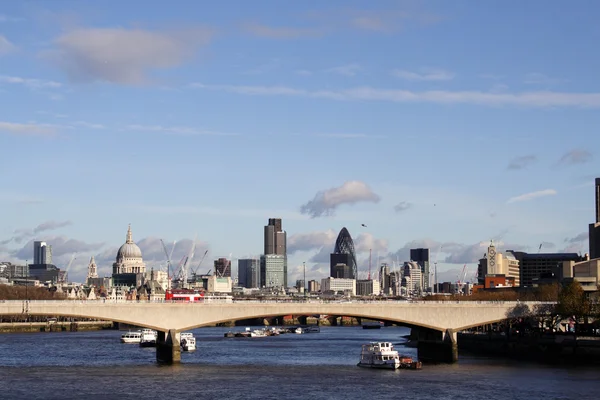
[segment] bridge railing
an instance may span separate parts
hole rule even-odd
[[[556,304],[556,302],[549,302],[531,301],[527,302],[511,301],[430,301],[408,300],[350,300],[306,299],[297,300],[275,299],[268,300],[254,299],[214,299],[204,302],[190,302],[159,299],[151,300],[100,299],[95,300],[77,299],[70,300],[0,300],[0,304],[4,303],[13,304],[51,304],[55,305],[62,304],[185,304],[189,305],[232,304],[320,304],[398,304],[443,305],[457,304],[464,305],[492,305],[515,306],[520,304],[533,305],[549,305]]]

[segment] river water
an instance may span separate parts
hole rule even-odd
[[[409,330],[401,327],[386,327],[379,330],[365,330],[358,327],[322,327],[321,332],[301,335],[289,334],[264,338],[224,338],[223,334],[230,328],[202,328],[193,331],[197,339],[197,351],[182,354],[182,364],[174,366],[160,366],[155,363],[155,349],[120,343],[120,331],[0,334],[0,399],[130,399],[275,399],[391,399],[395,398],[418,399],[518,399],[535,400],[566,399],[600,399],[600,370],[593,367],[564,367],[460,355],[458,364],[425,364],[422,370],[374,370],[357,367],[361,344],[375,340],[392,341],[401,353],[416,356],[416,349],[405,347],[401,344]]]

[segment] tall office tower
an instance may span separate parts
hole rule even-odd
[[[357,279],[357,265],[353,241],[346,227],[343,227],[337,238],[333,253],[330,254],[330,277],[333,277],[349,279]],[[340,269],[339,264],[345,264],[348,268],[348,276],[339,276]]]
[[[260,283],[261,287],[287,287],[287,281],[286,258],[284,255],[270,254],[261,255],[260,264]]]
[[[215,275],[218,277],[231,277],[231,261],[226,258],[220,258],[214,261],[214,265]]]
[[[600,178],[596,178],[595,181],[595,223],[589,224],[589,247],[590,259],[600,258]]]
[[[273,255],[282,256],[283,264],[283,277],[277,286],[282,286],[287,287],[287,234],[282,228],[282,218],[269,218],[268,225],[264,227],[264,256]],[[261,283],[263,286],[269,282],[268,279],[264,284],[263,280],[267,278],[263,274],[263,267],[261,263]],[[281,261],[277,261],[276,264],[280,262]]]
[[[39,265],[44,264],[52,264],[52,249],[50,245],[43,241],[34,241],[34,260],[33,264]]]
[[[264,227],[264,254],[272,254],[285,255],[287,254],[286,245],[287,238],[286,237],[286,232],[282,230],[282,220],[279,218],[270,218],[268,225]]]
[[[428,248],[418,248],[416,249],[410,249],[410,260],[416,262],[419,266],[421,270],[423,278],[423,287],[425,291],[431,288],[430,283],[430,252]]]
[[[256,288],[260,287],[260,266],[259,259],[238,259],[238,284],[243,287],[248,288]]]

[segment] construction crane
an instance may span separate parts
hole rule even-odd
[[[76,258],[77,253],[73,253],[71,256],[70,260],[65,269],[63,279],[62,278],[63,283],[68,283],[68,273],[69,269],[73,263]]]
[[[459,294],[462,290],[462,286],[463,288],[466,278],[467,269],[466,271],[467,264],[464,264],[462,271],[458,274],[457,279],[457,283],[456,281],[457,287],[457,291]]]
[[[173,254],[176,243],[176,241],[173,241],[173,245],[170,253],[168,252],[165,244],[163,240],[161,239],[160,239],[165,255],[167,259],[167,274],[169,281],[171,278],[171,273],[170,275],[172,254]]]
[[[196,246],[197,236],[197,234],[194,238],[190,251],[181,265],[179,271],[177,279],[182,284],[180,285],[184,285],[187,283],[188,273],[188,267],[192,260],[194,256]]]
[[[192,277],[194,281],[196,280],[197,272],[206,256],[208,252],[208,248],[204,253],[199,263],[196,268],[192,271]]]
[[[537,254],[538,253],[539,254],[542,248],[543,244],[544,243],[540,243],[538,250]]]

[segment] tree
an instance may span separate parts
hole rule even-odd
[[[575,331],[577,334],[579,321],[584,318],[586,324],[591,311],[591,305],[589,299],[587,298],[581,285],[578,281],[573,280],[561,288],[558,297],[558,301],[556,309],[557,314],[564,318],[572,318],[575,324]]]

